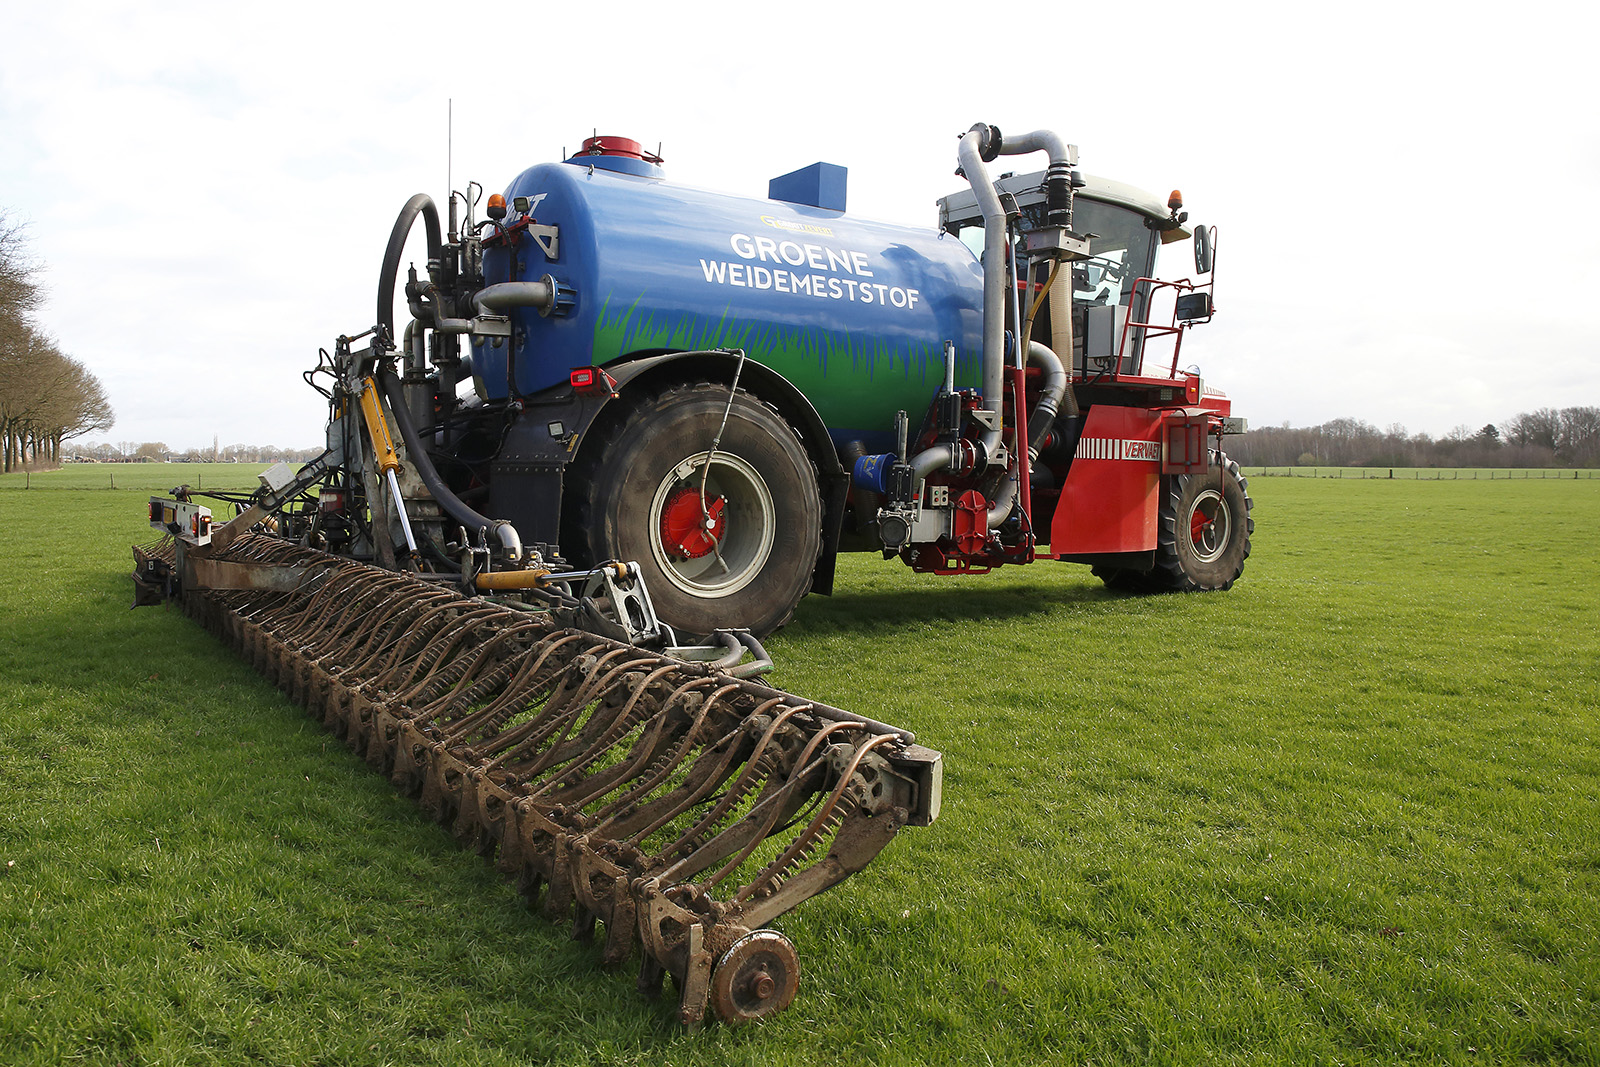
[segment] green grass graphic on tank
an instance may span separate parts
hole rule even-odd
[[[743,349],[748,356],[781,373],[807,396],[831,431],[845,436],[855,430],[872,436],[891,432],[893,413],[902,409],[919,419],[944,377],[942,344],[920,346],[908,355],[898,354],[877,339],[845,336],[837,341],[827,332],[725,318],[714,322],[701,318],[681,318],[675,323],[649,313],[640,313],[635,303],[619,314],[613,313],[609,304],[600,312],[594,335],[594,355],[597,366],[633,352],[663,350]],[[980,353],[958,349],[957,382],[974,388],[979,382]]]

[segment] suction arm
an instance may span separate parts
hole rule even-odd
[[[387,330],[386,340],[392,343],[395,333],[393,310],[394,291],[404,246],[416,218],[421,215],[425,224],[428,258],[433,261],[440,257],[442,249],[440,222],[436,206],[427,194],[419,193],[410,198],[396,219],[384,255],[377,297],[377,322]]]

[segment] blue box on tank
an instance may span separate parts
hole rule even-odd
[[[769,199],[841,212],[846,211],[847,193],[847,169],[834,164],[819,162],[769,181]]]

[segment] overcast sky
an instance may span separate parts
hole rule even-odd
[[[64,2],[6,5],[0,19],[0,208],[28,223],[31,252],[49,266],[41,325],[104,382],[118,417],[106,440],[209,447],[212,441],[306,447],[320,442],[324,404],[299,378],[337,334],[369,327],[382,249],[397,211],[414,191],[446,200],[448,102],[454,100],[453,179],[498,190],[527,165],[554,160],[596,130],[661,145],[669,178],[692,185],[763,196],[768,178],[822,159],[849,167],[850,212],[910,225],[934,225],[936,198],[954,190],[955,136],[977,120],[1014,132],[1049,128],[1080,147],[1081,169],[1164,193],[1182,187],[1192,219],[1219,226],[1216,320],[1185,342],[1185,353],[1253,424],[1313,425],[1343,415],[1440,435],[1544,406],[1600,405],[1600,332],[1589,304],[1600,276],[1587,224],[1600,193],[1600,121],[1591,59],[1599,16],[1577,4],[899,4],[593,3],[564,5],[120,4]],[[1184,256],[1167,261],[1168,276],[1186,274]]]

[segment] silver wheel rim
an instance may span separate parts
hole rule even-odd
[[[1197,560],[1204,564],[1214,563],[1225,554],[1231,530],[1231,515],[1225,499],[1217,489],[1206,489],[1197,495],[1192,503],[1187,520],[1191,546]]]
[[[745,588],[760,574],[771,552],[776,536],[776,514],[772,495],[763,478],[749,462],[734,454],[718,451],[713,461],[708,451],[686,458],[664,477],[654,493],[648,517],[651,551],[657,565],[671,584],[691,595],[703,598],[727,597]],[[682,486],[698,491],[703,469],[709,459],[711,464],[705,487],[707,501],[725,498],[726,529],[716,550],[696,559],[669,553],[659,533],[668,499]]]

